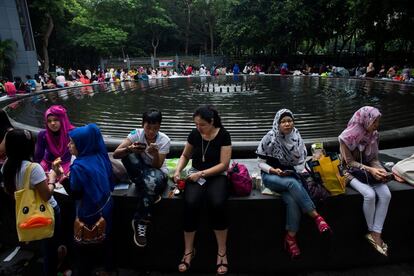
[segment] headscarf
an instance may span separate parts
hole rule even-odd
[[[100,131],[96,124],[89,124],[85,126],[76,128],[68,133],[77,148],[78,153],[77,157],[74,161],[70,168],[70,177],[71,187],[81,187],[86,196],[92,200],[94,206],[102,206],[105,201],[113,189],[114,185],[112,181],[112,166],[110,161],[108,155],[104,141]]]
[[[346,144],[350,151],[354,151],[358,147],[359,150],[364,153],[367,162],[375,158],[378,154],[378,141],[379,135],[377,129],[370,134],[367,130],[372,124],[376,119],[381,117],[381,113],[377,108],[369,106],[364,106],[355,112],[352,117],[348,123],[347,128],[338,136],[339,140]]]
[[[257,150],[257,154],[261,155],[275,158],[279,160],[282,165],[290,166],[294,166],[303,163],[305,160],[307,155],[307,151],[302,138],[298,130],[294,127],[290,133],[286,135],[279,131],[280,120],[285,116],[289,116],[294,119],[293,113],[287,109],[280,109],[276,114],[273,123],[273,127],[262,139],[259,145]]]
[[[45,117],[46,131],[46,138],[48,149],[51,154],[56,157],[61,157],[68,151],[67,146],[69,142],[68,132],[75,128],[70,122],[68,118],[66,109],[62,106],[58,105],[54,105],[47,109],[44,116]],[[58,134],[54,133],[47,125],[48,116],[52,115],[55,116],[59,119],[61,126]]]
[[[13,128],[12,124],[11,124],[7,114],[3,109],[0,109],[0,144],[4,138],[4,137],[7,132],[8,131]]]

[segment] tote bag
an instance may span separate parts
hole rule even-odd
[[[23,242],[39,240],[46,238],[52,237],[54,233],[54,211],[51,205],[46,201],[42,200],[37,190],[30,188],[30,176],[34,166],[32,162],[26,169],[23,180],[23,189],[16,191],[14,195],[15,197],[16,225],[19,241]]]
[[[412,185],[414,185],[414,153],[413,155],[407,158],[400,161],[392,167],[392,172],[395,174],[406,181],[408,183]]]
[[[328,191],[334,196],[345,193],[345,177],[341,173],[341,161],[336,153],[329,153],[316,160],[311,160],[307,162],[308,165],[314,174],[315,180],[320,180]]]

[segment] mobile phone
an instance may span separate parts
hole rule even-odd
[[[286,174],[292,174],[295,172],[292,170],[284,170],[283,172]]]
[[[139,142],[135,142],[134,145],[135,146],[139,148],[145,149],[147,145],[144,143]]]

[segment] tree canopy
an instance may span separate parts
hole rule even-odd
[[[295,55],[299,54],[351,55],[369,55],[379,58],[389,54],[406,58],[412,58],[414,51],[414,9],[408,0],[392,1],[384,0],[185,0],[75,0],[37,1],[28,1],[38,49],[43,49],[43,59],[47,57],[47,48],[54,63],[81,62],[77,56],[88,54],[86,61],[96,60],[100,57],[116,57],[152,55],[193,54],[224,54],[236,57],[256,55]]]

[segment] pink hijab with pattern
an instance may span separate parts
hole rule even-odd
[[[59,157],[63,156],[67,150],[67,146],[70,140],[68,134],[69,131],[75,128],[70,122],[66,110],[63,106],[59,105],[54,105],[47,109],[45,113],[46,133],[46,138],[48,149],[54,156]],[[57,135],[52,132],[47,125],[48,116],[52,115],[55,116],[59,119],[61,126],[59,132]]]
[[[374,130],[371,134],[367,130],[372,124],[376,119],[381,117],[381,113],[377,108],[370,106],[365,106],[357,110],[352,117],[348,123],[347,128],[338,136],[339,140],[346,144],[346,145],[352,152],[358,147],[359,151],[363,152],[367,161],[369,161],[377,157],[378,153],[378,146],[379,134],[377,130]]]

